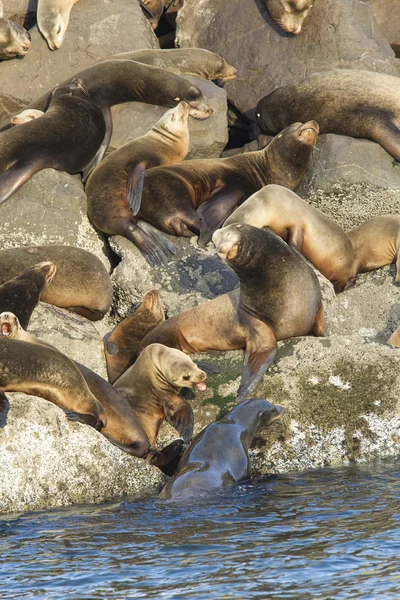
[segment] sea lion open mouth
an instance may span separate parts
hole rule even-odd
[[[6,322],[3,322],[1,325],[1,335],[5,337],[9,337],[11,334],[11,327],[10,323]]]
[[[199,382],[201,383],[196,383],[194,384],[194,388],[200,391],[205,391],[207,388],[206,384],[203,382]]]

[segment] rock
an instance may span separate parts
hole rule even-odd
[[[373,70],[397,75],[397,67],[392,50],[380,32],[372,13],[371,7],[358,0],[327,0],[316,2],[306,22],[302,35],[296,36],[283,32],[272,20],[260,0],[232,0],[228,3],[223,0],[186,0],[177,17],[177,44],[182,47],[201,47],[220,54],[238,69],[237,79],[226,83],[225,88],[228,94],[228,100],[247,117],[254,119],[253,110],[260,98],[280,87],[321,70],[337,68],[351,68]]]
[[[392,47],[398,57],[400,57],[400,4],[391,0],[370,0],[370,2],[374,15],[383,34]]]
[[[50,50],[36,27],[30,31],[32,38],[32,49],[23,61],[9,61],[1,65],[0,74],[0,88],[10,96],[27,104],[69,77],[86,68],[98,60],[114,54],[137,49],[158,47],[158,43],[150,26],[143,15],[138,1],[128,0],[80,0],[72,9],[67,33],[61,48],[55,51]],[[1,119],[6,115],[0,114]]]
[[[43,509],[74,504],[99,503],[128,495],[136,497],[157,493],[166,479],[158,469],[121,451],[95,430],[82,424],[69,421],[61,409],[41,398],[9,393],[9,406],[0,413],[0,469],[2,474],[0,485],[0,513]]]
[[[227,111],[226,91],[211,82],[200,77],[186,76],[186,78],[200,88],[215,110],[214,115],[205,120],[189,119],[190,143],[188,158],[202,158],[219,157],[228,140]],[[126,103],[112,107],[113,131],[111,146],[116,148],[147,133],[151,127],[155,124],[168,109],[164,107],[134,102]]]
[[[36,13],[38,0],[0,0],[0,17],[11,20],[27,28],[31,27],[36,21]]]

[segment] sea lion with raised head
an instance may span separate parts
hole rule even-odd
[[[0,137],[0,204],[8,198],[38,171],[48,168],[52,168],[73,174],[83,170],[96,153],[101,144],[105,134],[105,123],[101,111],[91,98],[80,80],[76,79],[66,86],[55,88],[49,108],[43,116],[3,132]]]
[[[138,216],[158,229],[172,235],[187,236],[199,234],[199,244],[205,244],[210,240],[213,233],[226,219],[233,210],[251,195],[269,183],[277,183],[293,189],[299,184],[306,170],[309,159],[318,135],[318,125],[314,120],[304,124],[295,123],[276,136],[265,149],[222,159],[206,159],[188,160],[176,165],[155,167],[145,174],[141,205]]]
[[[20,25],[8,19],[0,18],[0,60],[9,60],[15,58],[22,58],[31,50],[31,37],[28,31]]]
[[[0,312],[8,311],[14,313],[18,318],[24,328],[27,328],[32,314],[42,296],[42,294],[51,283],[56,273],[56,266],[50,262],[41,262],[24,271],[19,275],[8,280],[0,286]]]
[[[108,334],[104,337],[104,349],[106,361],[108,378],[112,384],[134,363],[138,355],[139,346],[146,334],[153,329],[157,325],[165,320],[165,315],[159,292],[156,290],[152,290],[146,293],[141,303],[133,314],[124,319]]]
[[[277,350],[277,341],[292,337],[308,335],[324,335],[324,315],[320,288],[316,275],[303,258],[272,231],[239,224],[229,226],[214,233],[213,240],[218,252],[235,271],[240,279],[240,288],[181,313],[158,325],[146,335],[139,347],[139,351],[150,344],[157,343],[182,350],[188,354],[213,350],[225,351],[245,348],[242,378],[238,392],[238,399],[245,399],[254,389],[275,358]]]
[[[264,5],[272,19],[285,31],[289,33],[298,34],[301,32],[304,20],[305,20],[314,4],[314,0],[262,0]]]
[[[251,474],[251,466],[248,452],[253,440],[259,432],[281,417],[284,411],[282,407],[276,406],[263,399],[254,398],[242,402],[221,419],[209,425],[196,436],[181,458],[176,472],[173,477],[162,490],[159,497],[168,500],[180,500],[208,494],[250,478]]]
[[[348,236],[352,244],[355,256],[355,260],[357,273],[362,273],[377,269],[390,264],[396,261],[396,272],[395,281],[400,283],[400,215],[385,215],[369,219],[358,227],[348,232]]]
[[[168,241],[158,231],[154,232],[156,239],[142,229],[136,215],[140,206],[145,170],[159,165],[176,163],[184,159],[189,149],[189,132],[188,127],[189,107],[186,102],[180,102],[176,107],[167,111],[148,133],[124,145],[107,156],[92,172],[86,184],[87,206],[89,218],[96,227],[108,235],[122,235],[134,243],[139,249],[150,264],[161,264],[166,261],[165,252],[173,249]]]
[[[259,101],[256,109],[258,126],[263,133],[274,133],[280,131],[296,120],[316,119],[320,127],[320,133],[329,133],[370,139],[378,143],[400,163],[400,107],[399,103],[400,89],[400,78],[382,73],[352,69],[337,69],[312,74],[296,83],[279,88]]]
[[[257,227],[268,227],[278,235],[292,247],[303,255],[333,284],[336,292],[340,292],[355,282],[356,276],[355,258],[352,245],[347,235],[337,224],[324,214],[307,203],[291,190],[278,185],[271,184],[263,188],[254,194],[232,213],[224,223],[224,227],[237,223],[247,224]]]
[[[0,250],[0,285],[8,280],[21,274],[29,267],[41,261],[50,261],[56,265],[57,272],[52,282],[52,286],[46,288],[42,291],[41,300],[50,304],[73,311],[93,321],[102,319],[111,306],[113,294],[111,279],[101,260],[91,253],[85,250],[71,246],[49,245],[47,246],[34,246]]]
[[[65,37],[69,22],[70,14],[72,7],[78,0],[38,0],[37,17],[38,28],[40,32],[46,40],[50,50],[54,50],[60,48]]]

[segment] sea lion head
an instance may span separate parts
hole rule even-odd
[[[87,99],[91,97],[87,89],[84,85],[82,80],[78,78],[75,78],[66,85],[56,87],[52,93],[52,101],[66,95]]]
[[[182,131],[187,131],[188,124],[189,110],[189,105],[185,101],[181,101],[177,106],[167,111],[161,118],[157,123],[155,127],[163,129],[172,134],[180,137],[182,135]]]
[[[285,31],[296,35],[300,33],[305,19],[313,6],[314,0],[265,0],[266,7],[272,19]]]
[[[220,57],[221,64],[215,75],[216,78],[225,81],[235,79],[237,75],[237,69],[230,65],[224,58]]]
[[[6,337],[12,339],[18,338],[19,331],[22,330],[19,320],[14,313],[10,312],[4,312],[0,314],[0,336]]]
[[[224,260],[228,261],[230,260],[234,260],[238,257],[241,247],[241,232],[242,224],[233,224],[235,225],[228,226],[222,229],[215,231],[212,237],[212,241],[216,247],[218,255]]]
[[[56,7],[52,8],[47,5],[45,14],[41,13],[39,6],[38,13],[38,21],[40,24],[39,28],[41,33],[46,40],[51,51],[52,50],[57,50],[62,44],[68,27],[69,19],[69,11],[62,11]]]
[[[31,37],[28,31],[27,31],[21,26],[9,20],[0,18],[0,60],[9,60],[15,58],[22,58],[31,50]]]
[[[21,125],[25,123],[40,117],[44,114],[44,112],[36,109],[27,109],[11,117],[11,125],[16,126]]]
[[[171,386],[178,390],[184,387],[190,388],[201,391],[206,391],[206,386],[205,381],[208,375],[203,371],[184,353],[179,350],[167,347],[160,344],[151,344],[143,351],[155,356],[155,364],[158,363],[158,367],[163,376]]]
[[[194,118],[199,120],[203,120],[209,118],[214,114],[215,110],[206,100],[206,98],[198,87],[194,85],[189,85],[188,87],[182,95],[182,97],[175,98],[175,102],[185,101],[189,106],[189,115]]]
[[[48,261],[49,262],[42,262],[32,266],[30,270],[40,273],[45,279],[45,284],[47,288],[53,280],[57,270],[57,267],[53,263]]]
[[[284,408],[273,404],[264,399],[258,398],[253,398],[241,402],[224,417],[224,420],[237,422],[242,428],[244,433],[241,437],[242,441],[246,441],[249,447],[253,439],[260,431],[268,426],[273,422],[281,417],[284,413]]]

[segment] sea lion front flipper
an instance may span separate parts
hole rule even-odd
[[[66,409],[63,409],[68,419],[68,420],[88,425],[99,431],[105,426],[100,419],[99,421],[95,416],[88,414],[80,413]]]
[[[0,204],[5,201],[38,171],[41,167],[37,168],[26,164],[22,165],[15,164],[6,171],[0,175]]]
[[[109,145],[111,139],[113,128],[110,109],[107,107],[102,107],[102,111],[106,127],[106,131],[101,145],[94,156],[86,166],[82,173],[82,182],[86,183],[91,173],[94,169],[101,161],[104,157]]]
[[[176,254],[176,248],[172,242],[167,238],[156,228],[150,224],[143,220],[139,219],[137,223],[140,228],[154,239],[157,244],[165,251],[167,251],[172,254]]]
[[[166,421],[175,428],[181,436],[186,444],[190,442],[193,434],[194,420],[194,414],[192,409],[188,402],[180,396],[171,394],[163,399],[162,404]]]
[[[165,475],[172,477],[174,474],[185,449],[185,445],[183,440],[177,439],[172,442],[160,451],[153,451],[146,460],[151,464],[158,467]]]
[[[197,213],[200,217],[202,221],[198,244],[203,247],[210,241],[214,232],[221,227],[221,226],[243,198],[243,193],[239,190],[235,190],[223,188],[210,199],[199,206]]]
[[[127,183],[127,188],[126,192],[128,201],[134,217],[140,210],[144,178],[146,167],[146,162],[141,162],[136,165],[128,167],[126,170],[128,176]]]

